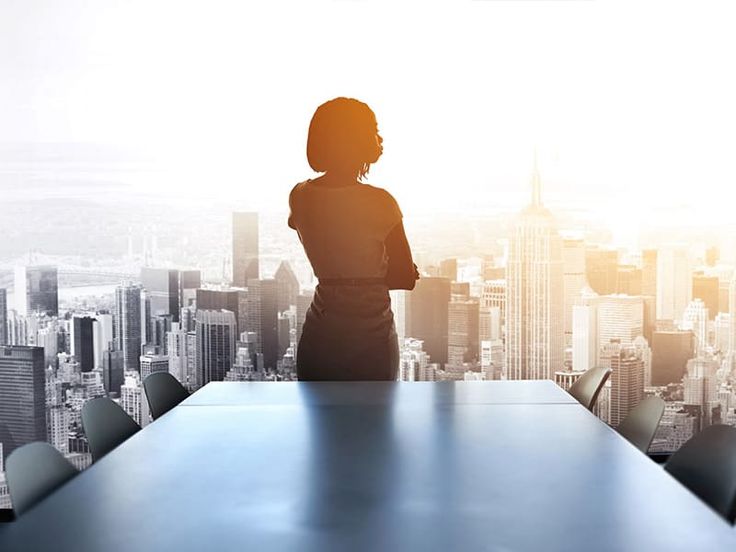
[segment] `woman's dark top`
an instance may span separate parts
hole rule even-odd
[[[310,180],[299,184],[292,190],[289,200],[291,211],[288,225],[297,231],[317,278],[322,282],[317,286],[312,303],[307,312],[297,350],[297,372],[299,380],[394,380],[398,369],[398,346],[387,286],[384,281],[389,266],[384,243],[391,230],[401,222],[402,214],[394,198],[385,190],[366,184],[355,184],[339,187],[321,185]]]

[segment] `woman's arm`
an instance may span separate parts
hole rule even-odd
[[[420,278],[416,265],[413,263],[411,251],[407,240],[402,222],[400,220],[390,232],[386,238],[384,243],[388,259],[388,267],[387,274],[385,279],[389,289],[399,289],[410,290],[414,289],[416,280]]]

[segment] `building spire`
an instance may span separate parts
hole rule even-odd
[[[532,206],[537,207],[541,206],[541,180],[538,167],[537,151],[535,147],[534,152],[534,160],[532,178]]]

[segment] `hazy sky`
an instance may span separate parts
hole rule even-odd
[[[156,158],[165,169],[148,188],[180,197],[205,194],[231,196],[239,208],[280,209],[292,184],[312,175],[305,161],[306,129],[316,106],[338,95],[357,97],[374,107],[384,139],[385,155],[370,173],[370,181],[391,189],[407,214],[439,210],[513,208],[526,202],[534,148],[538,149],[546,199],[556,205],[585,205],[613,223],[646,218],[653,208],[666,204],[672,218],[731,221],[735,201],[736,81],[733,76],[736,39],[730,2],[516,1],[182,2],[96,2],[0,0],[0,142],[41,141],[111,143],[136,148]]]

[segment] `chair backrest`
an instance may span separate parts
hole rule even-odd
[[[671,456],[663,468],[733,525],[736,515],[736,428],[724,425],[714,425],[705,429],[693,437]]]
[[[654,437],[665,408],[665,401],[659,397],[652,396],[644,399],[621,421],[616,429],[625,438],[646,454]]]
[[[573,384],[568,391],[572,396],[590,411],[596,403],[600,391],[607,380],[611,373],[611,369],[606,367],[593,367],[582,374]]]
[[[190,395],[188,392],[175,377],[168,372],[160,371],[158,372],[153,372],[144,379],[143,385],[152,417],[155,420],[176,406]]]
[[[128,438],[140,430],[140,426],[118,405],[108,398],[101,397],[92,399],[84,403],[82,410],[82,422],[88,441],[93,462],[97,461]]]
[[[74,466],[64,458],[62,454],[49,444],[41,442],[36,442],[22,446],[11,453],[7,459],[6,466],[7,483],[14,511],[17,516],[21,515],[67,481],[74,477],[78,472]]]

